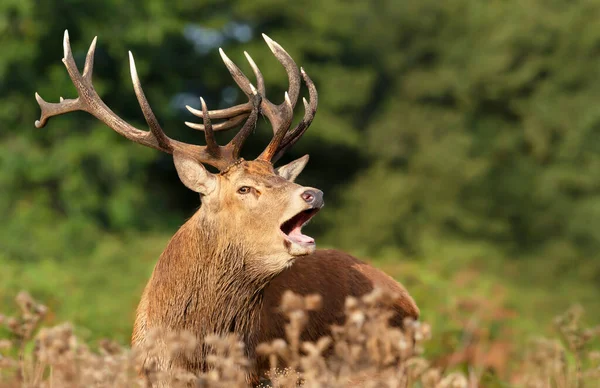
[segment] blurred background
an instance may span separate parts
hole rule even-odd
[[[433,324],[432,354],[440,358],[456,357],[456,351],[478,341],[499,353],[496,369],[502,374],[509,355],[519,351],[531,335],[552,331],[551,318],[573,304],[582,304],[590,322],[600,322],[600,2],[593,0],[476,1],[324,0],[203,0],[107,0],[100,2],[77,0],[1,0],[0,13],[0,308],[10,310],[17,290],[26,289],[52,309],[51,321],[71,320],[85,339],[109,337],[128,342],[135,308],[155,262],[174,232],[199,206],[198,196],[179,183],[171,156],[131,143],[81,111],[51,119],[44,129],[33,127],[41,112],[33,96],[36,91],[49,102],[77,96],[61,60],[63,31],[69,29],[74,56],[81,69],[92,37],[98,36],[93,82],[105,102],[122,117],[140,128],[146,128],[129,76],[127,51],[131,49],[148,99],[169,137],[202,144],[202,134],[187,128],[182,122],[198,120],[184,109],[186,104],[198,108],[201,95],[212,110],[245,101],[218,56],[219,46],[249,75],[253,74],[243,56],[243,49],[251,54],[265,75],[269,99],[280,102],[287,87],[286,74],[259,35],[264,32],[281,44],[315,81],[320,94],[319,110],[311,128],[281,163],[309,153],[312,157],[299,182],[323,189],[327,205],[307,229],[320,246],[345,250],[373,263],[405,284],[421,308],[423,320]],[[270,139],[270,128],[264,119],[244,150],[249,157],[255,156]]]

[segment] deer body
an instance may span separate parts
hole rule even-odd
[[[270,342],[278,338],[285,338],[285,320],[282,314],[278,313],[283,294],[287,289],[304,296],[314,294],[323,295],[322,307],[315,311],[310,311],[308,323],[302,334],[302,341],[315,342],[321,337],[330,335],[332,324],[341,325],[345,318],[345,304],[347,296],[360,297],[371,292],[376,286],[391,294],[397,295],[393,308],[395,313],[390,322],[391,326],[402,327],[404,318],[409,317],[417,320],[420,312],[413,299],[402,285],[380,270],[344,252],[330,249],[324,249],[297,259],[292,266],[286,269],[272,280],[264,290],[258,330],[258,343]],[[269,369],[268,359],[262,357],[257,360],[257,374],[262,375]]]
[[[248,98],[248,102],[222,110],[209,111],[201,97],[202,110],[188,109],[203,120],[203,124],[185,123],[193,129],[203,131],[206,145],[187,144],[170,138],[162,130],[143,92],[131,52],[130,69],[135,93],[149,128],[147,132],[134,127],[117,116],[100,98],[92,83],[93,61],[96,39],[91,44],[82,74],[77,68],[70,46],[68,34],[65,30],[63,61],[79,95],[76,99],[61,99],[59,103],[48,103],[36,94],[42,113],[35,125],[41,129],[51,117],[78,110],[90,113],[121,135],[137,143],[171,154],[179,177],[183,184],[200,195],[202,206],[173,237],[157,263],[139,304],[132,338],[133,346],[141,348],[152,340],[156,351],[144,355],[145,364],[162,371],[179,366],[193,373],[207,369],[206,348],[202,343],[206,335],[236,333],[243,341],[248,355],[253,361],[255,347],[259,342],[284,337],[284,319],[276,313],[283,291],[289,289],[301,294],[322,294],[325,308],[312,313],[305,336],[305,340],[314,340],[329,333],[330,324],[341,322],[345,297],[364,295],[377,286],[399,294],[394,324],[400,325],[404,316],[418,318],[418,308],[404,288],[382,272],[344,253],[329,250],[315,252],[315,241],[301,232],[302,227],[323,207],[323,192],[293,183],[308,161],[308,155],[275,169],[272,164],[305,133],[315,116],[318,98],[315,86],[306,73],[298,68],[287,52],[275,42],[263,35],[272,52],[288,73],[289,87],[283,102],[277,105],[267,100],[263,76],[250,56],[246,55],[258,82],[256,89],[235,64],[220,50],[222,58],[234,80]],[[248,161],[240,158],[241,146],[254,130],[260,114],[267,118],[273,128],[273,138],[257,159]],[[189,357],[171,353],[164,337],[149,337],[155,329],[171,332],[186,331],[194,333],[200,343]],[[298,99],[302,80],[307,85],[310,100],[303,99],[305,110],[304,118],[292,129],[293,109]],[[234,128],[240,124],[242,128],[225,147],[217,144],[214,132]],[[205,163],[221,171],[217,175],[206,170]],[[224,119],[219,123],[212,125],[212,119]]]
[[[330,325],[342,323],[344,318],[344,305],[347,296],[361,297],[377,287],[398,295],[392,325],[400,327],[405,317],[418,318],[419,309],[405,288],[385,273],[343,252],[332,250],[318,250],[312,254],[298,258],[289,266],[277,274],[247,274],[241,266],[234,268],[221,264],[236,262],[214,250],[215,244],[200,236],[201,232],[193,227],[196,215],[177,232],[162,255],[145,290],[138,308],[132,339],[133,346],[142,346],[149,329],[163,327],[172,330],[187,330],[202,338],[209,334],[224,334],[235,332],[244,341],[249,357],[254,360],[256,344],[285,337],[285,319],[278,311],[282,295],[287,289],[302,295],[318,294],[323,296],[323,308],[311,312],[302,340],[313,341],[330,334]],[[206,369],[203,361],[206,349],[200,347],[192,357],[183,357],[178,360],[169,360],[165,357],[153,361],[167,370],[169,364],[198,372]],[[262,375],[269,367],[267,359],[262,358],[257,360],[254,376]],[[227,254],[241,254],[241,250],[227,248]]]
[[[419,318],[419,310],[413,299],[402,285],[380,270],[344,252],[330,249],[324,249],[296,260],[293,265],[274,278],[265,288],[264,293],[259,332],[259,342],[267,342],[277,338],[285,338],[284,325],[284,317],[277,313],[283,294],[287,289],[304,296],[314,294],[323,295],[322,308],[311,312],[309,321],[303,337],[304,341],[314,341],[325,335],[329,335],[331,324],[343,324],[345,300],[347,296],[360,297],[369,293],[376,287],[398,296],[394,305],[395,315],[391,323],[396,326],[402,326],[403,318],[410,317],[415,319]]]

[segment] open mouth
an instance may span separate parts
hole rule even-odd
[[[317,208],[312,208],[303,211],[299,213],[283,223],[280,228],[285,235],[287,239],[295,243],[303,245],[311,245],[315,244],[314,238],[308,236],[301,233],[301,228],[308,223],[313,216],[321,209]]]

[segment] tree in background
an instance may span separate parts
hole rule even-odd
[[[69,29],[76,61],[81,65],[92,37],[98,35],[94,82],[102,98],[127,120],[145,128],[129,79],[127,50],[132,50],[148,98],[169,136],[192,142],[202,137],[182,124],[193,118],[183,106],[199,106],[198,96],[203,96],[211,109],[232,105],[242,99],[216,52],[221,45],[238,64],[244,64],[242,49],[250,52],[265,75],[269,96],[282,96],[287,80],[284,72],[259,36],[263,31],[283,45],[310,74],[320,91],[320,106],[314,125],[285,161],[310,152],[311,161],[301,180],[326,190],[328,207],[314,222],[323,243],[376,256],[389,249],[415,257],[436,257],[445,243],[466,246],[481,244],[504,258],[542,261],[559,275],[570,269],[591,280],[599,279],[600,216],[600,112],[596,105],[600,94],[600,4],[596,1],[452,1],[255,0],[161,1],[6,0],[0,3],[0,209],[3,222],[0,227],[0,282],[16,289],[13,279],[32,279],[39,291],[60,299],[57,284],[65,285],[64,291],[119,284],[133,306],[154,259],[172,233],[199,201],[179,183],[170,156],[130,144],[83,112],[56,118],[43,130],[33,126],[40,113],[33,97],[35,90],[50,102],[76,93],[61,62],[63,30]],[[247,152],[254,153],[268,140],[267,126],[259,126]],[[68,299],[80,298],[80,307],[90,303],[89,293],[82,291]],[[50,274],[56,277],[42,284],[41,277]]]

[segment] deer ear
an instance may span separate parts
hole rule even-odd
[[[208,195],[216,188],[217,182],[217,178],[211,173],[199,162],[181,153],[175,152],[173,155],[174,163],[180,179],[186,187],[203,195]]]
[[[278,167],[276,170],[276,174],[291,182],[295,180],[305,167],[309,159],[309,155],[307,154],[302,157],[295,160],[285,165]]]

